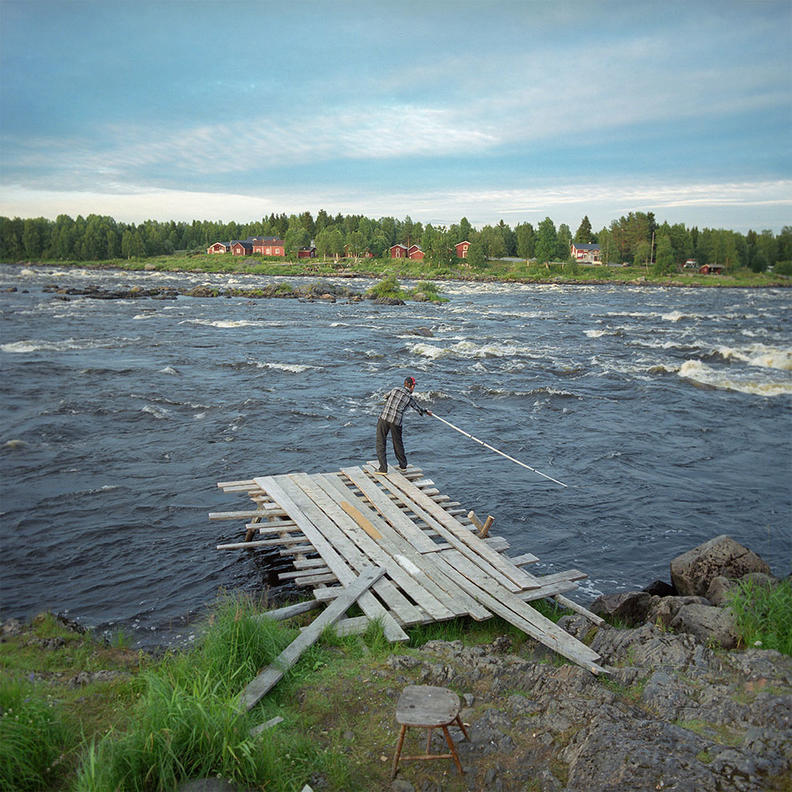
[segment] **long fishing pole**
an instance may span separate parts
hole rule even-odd
[[[566,488],[566,484],[522,462],[477,438],[455,425],[432,412],[431,415],[453,429],[490,450],[523,467],[549,480]]]

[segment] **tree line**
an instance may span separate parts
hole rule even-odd
[[[670,272],[691,258],[702,264],[719,264],[730,270],[743,266],[760,272],[781,262],[792,262],[792,226],[785,226],[778,235],[769,230],[741,233],[725,229],[688,227],[683,224],[656,223],[654,213],[631,212],[595,232],[586,215],[574,234],[564,222],[557,226],[549,216],[535,226],[527,221],[512,228],[503,221],[476,230],[465,217],[451,226],[426,224],[407,218],[384,217],[374,220],[361,215],[332,215],[321,209],[315,217],[308,211],[298,214],[275,214],[247,224],[195,220],[186,222],[148,220],[139,224],[120,223],[111,217],[92,214],[74,219],[62,213],[53,221],[43,217],[27,219],[0,217],[0,259],[4,261],[43,260],[97,261],[167,255],[179,252],[202,253],[211,243],[260,236],[284,238],[287,254],[294,257],[299,249],[314,243],[320,256],[360,256],[368,252],[380,259],[394,243],[419,244],[424,251],[428,264],[442,267],[456,264],[454,246],[461,241],[471,242],[466,263],[475,268],[484,268],[488,259],[515,257],[545,263],[570,259],[570,243],[599,244],[603,263],[650,265],[656,272]]]

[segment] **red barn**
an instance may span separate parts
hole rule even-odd
[[[467,258],[468,251],[470,246],[470,242],[466,240],[455,245],[455,252],[457,257],[463,259]]]
[[[229,252],[230,247],[227,243],[217,242],[210,246],[207,250],[207,254],[223,254]]]
[[[414,244],[408,248],[407,253],[407,257],[414,260],[424,260],[425,255],[422,249],[418,245]]]
[[[408,250],[407,246],[399,243],[392,246],[389,250],[391,258],[408,258]]]

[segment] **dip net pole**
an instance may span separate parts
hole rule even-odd
[[[464,430],[432,412],[432,416],[451,428],[488,449],[502,456],[510,461],[527,469],[567,489],[567,485],[560,481],[528,465],[485,442],[475,437]]]

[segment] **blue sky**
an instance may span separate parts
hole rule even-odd
[[[744,231],[792,225],[792,1],[643,2],[445,1],[236,2],[232,0],[88,1],[0,0],[0,215],[28,217],[99,213],[124,221],[209,219],[247,221],[275,212],[328,211],[450,224],[465,216],[474,224],[537,222],[548,216],[575,229],[585,213],[596,230],[631,210],[654,211],[658,220]]]

